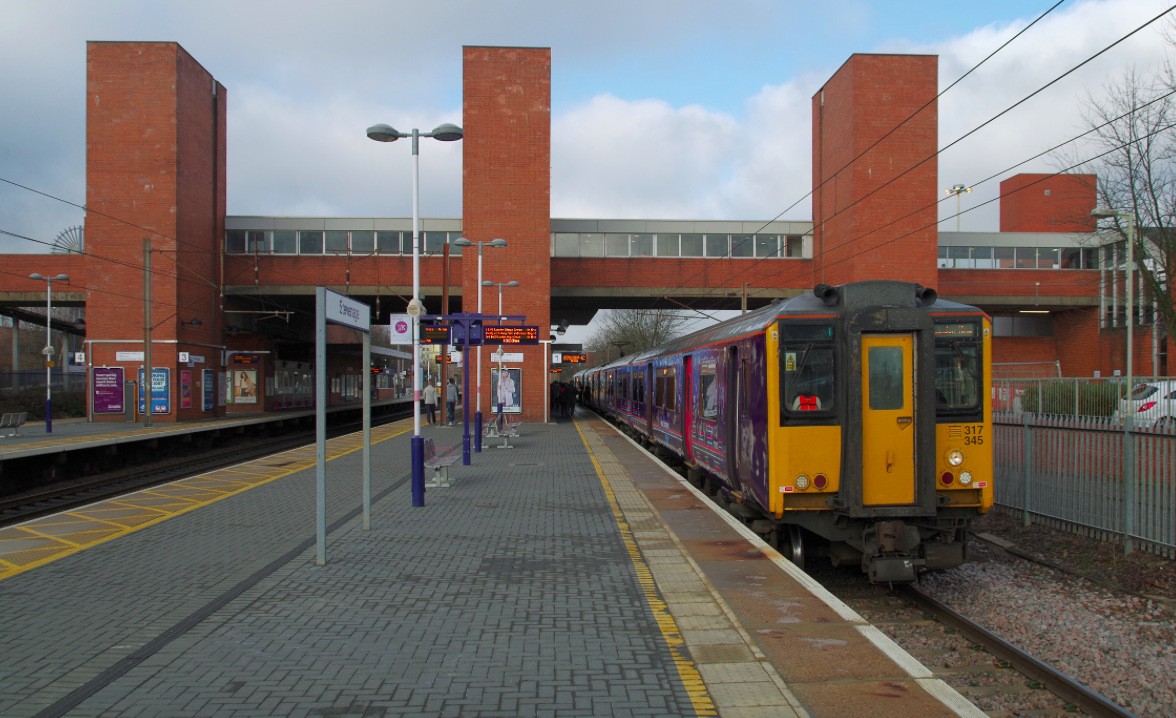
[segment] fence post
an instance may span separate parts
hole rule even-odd
[[[1130,555],[1133,551],[1133,541],[1131,537],[1135,530],[1136,472],[1136,436],[1134,430],[1134,417],[1131,413],[1131,408],[1129,403],[1124,419],[1123,449],[1122,454],[1124,463],[1123,470],[1124,484],[1123,537],[1123,555]]]
[[[1029,510],[1031,497],[1031,483],[1033,456],[1032,451],[1032,415],[1028,412],[1022,412],[1023,432],[1023,461],[1022,465],[1023,493],[1022,501],[1023,505],[1023,526],[1027,527],[1031,525],[1031,519]]]

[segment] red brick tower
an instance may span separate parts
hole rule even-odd
[[[900,279],[934,287],[937,280],[937,212],[934,204],[939,197],[937,159],[937,102],[931,102],[937,93],[937,56],[854,54],[813,97],[813,201],[814,239],[813,282],[833,284],[874,279]]]
[[[1058,175],[1036,174],[1019,174],[1000,182],[1000,232],[1066,232],[1085,233],[1094,231],[1095,224],[1090,214],[1096,205],[1096,176],[1092,174],[1068,174]]]
[[[509,244],[506,249],[488,249],[484,252],[483,279],[496,282],[519,281],[520,288],[504,288],[503,307],[506,314],[526,314],[528,325],[539,325],[540,340],[548,337],[550,325],[550,48],[465,47],[463,93],[463,234],[473,242],[504,238]],[[547,382],[543,345],[509,351],[523,351],[522,396],[523,420],[542,421],[544,414],[544,387]],[[477,260],[472,248],[462,266],[463,307],[477,311]],[[483,412],[488,414],[491,406],[489,350],[483,349]],[[488,288],[483,295],[483,309],[488,313],[497,312],[497,288]]]
[[[174,421],[212,416],[202,410],[202,369],[220,370],[220,283],[219,245],[224,234],[226,130],[226,90],[177,43],[90,42],[87,47],[87,192],[86,243],[90,255],[87,326],[94,366],[124,366],[128,380],[134,380],[143,362],[116,360],[116,351],[143,351],[143,239],[152,239],[153,366],[171,369],[171,413],[155,415],[155,421]],[[181,371],[189,372],[190,408],[181,407]],[[178,351],[205,357],[204,364],[179,366]],[[199,318],[200,326],[179,324]]]

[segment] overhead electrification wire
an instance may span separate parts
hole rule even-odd
[[[777,220],[836,177],[840,173],[849,167],[914,118],[984,64],[1066,1],[1060,0],[1053,5],[958,78],[934,97],[905,118],[872,144],[840,168],[833,172],[830,176],[762,225],[753,235]],[[711,264],[687,278],[678,288],[685,286],[688,282],[706,271],[713,265],[713,260]],[[727,257],[714,258],[716,262]]]
[[[898,180],[917,168],[934,159],[944,152],[1029,100],[1136,34],[1171,12],[1176,6],[1171,6],[1165,10],[1119,38],[1105,47],[1006,108],[999,112],[948,144],[852,202],[815,225],[814,230],[847,211],[854,206]],[[714,262],[688,278],[674,289],[683,288],[689,280],[710,269]],[[831,248],[836,250],[857,239],[852,239]],[[692,302],[706,296],[709,291],[695,298]],[[769,258],[765,257],[752,264],[753,266]],[[830,248],[824,248],[822,254],[828,252]],[[727,257],[719,257],[714,260],[719,261]],[[748,267],[735,276],[747,271]],[[827,264],[822,264],[822,268],[827,268]],[[940,224],[937,222],[929,226]]]
[[[1151,105],[1176,95],[1176,90],[1170,90],[1146,102],[1131,108],[1122,114],[1038,153],[1030,157],[968,185],[976,188],[1026,164],[1058,150],[1066,145],[1077,141],[1133,114]],[[843,243],[839,247],[851,244],[872,234],[903,221],[921,212],[950,200],[950,197],[943,197],[886,223],[873,228]],[[733,280],[769,258],[761,258],[728,279]],[[1110,151],[1117,150],[1151,136],[1150,134],[1115,146]],[[939,220],[934,224],[940,224],[972,210],[968,209],[947,216]],[[789,281],[810,271],[802,270],[794,273],[782,281]],[[849,258],[855,257],[866,252],[871,252],[876,249],[872,247],[853,254]],[[1095,157],[1087,159],[1075,166],[1088,163],[1106,154],[1106,152]],[[1162,132],[1176,125],[1160,127],[1156,132]],[[1020,192],[1023,187],[1009,192],[1006,196]],[[697,298],[706,297],[712,289]],[[991,200],[976,206],[989,204]],[[760,288],[750,294],[759,293]],[[1056,173],[1047,177],[1058,176]],[[1025,187],[1033,186],[1035,182]]]

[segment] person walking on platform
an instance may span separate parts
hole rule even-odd
[[[423,392],[423,399],[429,425],[436,423],[436,408],[438,396],[438,391],[433,385],[431,379]]]
[[[447,421],[451,428],[455,422],[455,409],[459,398],[456,383],[454,378],[449,378],[446,390],[446,399]]]

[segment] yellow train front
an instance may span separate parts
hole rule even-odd
[[[935,291],[900,281],[866,281],[834,287],[821,285],[806,293],[577,376],[588,404],[667,456],[684,464],[690,481],[709,492],[751,528],[775,543],[790,560],[803,566],[805,549],[827,554],[834,564],[858,563],[874,582],[914,581],[920,569],[950,568],[965,561],[967,525],[991,507],[993,463],[991,446],[990,319],[978,308],[937,299]]]

